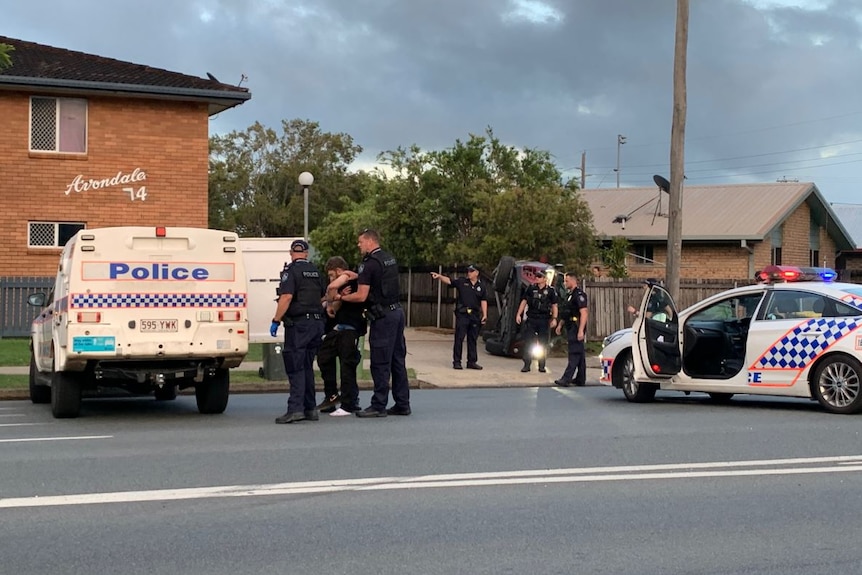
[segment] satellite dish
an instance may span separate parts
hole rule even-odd
[[[669,193],[669,189],[670,183],[667,179],[660,175],[653,175],[653,179],[657,186],[663,191]]]
[[[213,75],[211,73],[207,72],[206,74],[209,79],[216,82],[219,82],[217,78]]]

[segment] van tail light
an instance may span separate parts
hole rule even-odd
[[[238,311],[218,311],[218,321],[230,321],[234,322],[236,321],[240,321],[241,317],[241,313]]]
[[[77,323],[101,323],[101,312],[77,312]]]

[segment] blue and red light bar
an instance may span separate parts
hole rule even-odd
[[[822,267],[808,267],[782,266],[772,265],[757,273],[755,276],[757,280],[765,283],[786,282],[817,281],[829,282],[834,280],[838,275],[833,269]]]

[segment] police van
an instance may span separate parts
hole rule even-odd
[[[96,394],[108,388],[119,388],[134,394],[154,393],[156,400],[176,399],[177,389],[194,388],[198,410],[209,415],[225,411],[229,394],[229,369],[240,365],[248,350],[248,327],[246,274],[237,234],[225,231],[175,227],[113,227],[81,230],[64,246],[52,292],[31,294],[29,304],[43,308],[31,325],[30,397],[34,403],[50,403],[55,418],[75,417],[79,414],[82,394]]]

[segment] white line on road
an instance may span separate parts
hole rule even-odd
[[[70,436],[48,437],[19,438],[7,439],[0,439],[0,443],[32,442],[50,442],[57,441],[80,440],[88,440],[113,438],[113,435],[102,435],[98,436]]]
[[[0,427],[12,427],[29,426],[46,425],[42,423],[9,423],[7,424],[0,424]]]
[[[22,413],[10,413],[8,414],[0,414],[0,417],[23,417],[26,415]]]
[[[119,492],[26,497],[0,499],[0,508],[18,508],[199,499],[307,494],[333,492],[462,487],[478,487],[548,483],[571,483],[716,477],[766,476],[862,472],[862,456],[827,457],[745,461],[645,465],[621,467],[603,467],[550,470],[527,470],[504,472],[451,474],[410,477],[385,477],[254,485],[243,485]]]

